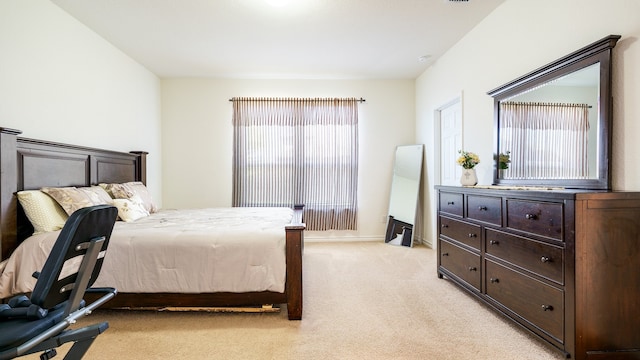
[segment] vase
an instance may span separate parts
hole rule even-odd
[[[478,180],[476,174],[475,169],[465,169],[463,168],[462,174],[460,180],[461,185],[466,186],[473,186],[477,184]]]

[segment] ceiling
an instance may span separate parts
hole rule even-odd
[[[264,0],[50,0],[54,3],[160,77],[205,77],[303,79],[414,79],[505,0],[278,0],[290,2],[282,6],[273,6]]]

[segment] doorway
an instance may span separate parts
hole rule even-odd
[[[439,185],[459,185],[459,181],[462,169],[457,163],[458,151],[463,148],[462,137],[462,95],[458,97],[437,109],[435,116],[436,129],[435,133],[436,149],[437,152],[436,157],[438,163],[436,169],[438,173],[437,180]]]

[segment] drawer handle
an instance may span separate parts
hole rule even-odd
[[[490,278],[490,283],[499,283],[499,279],[497,278]]]
[[[468,270],[471,271],[477,271],[477,268],[475,267],[469,267]]]
[[[499,245],[499,241],[495,240],[490,240],[489,243],[491,245]]]
[[[449,253],[442,253],[442,255],[443,257],[448,256],[449,256]]]
[[[525,214],[525,218],[527,219],[534,220],[538,217],[534,214]]]
[[[441,227],[444,228],[448,228],[449,227],[448,224],[442,224]]]
[[[473,233],[469,233],[468,236],[469,238],[473,238],[477,237],[477,234]]]
[[[543,311],[553,311],[553,306],[549,305],[546,305],[544,303],[541,307]]]
[[[448,204],[446,205],[452,205],[456,204],[452,201],[450,201],[446,203]]]
[[[541,258],[541,262],[544,263],[546,263],[551,262],[551,258],[546,256],[542,256]]]
[[[480,211],[486,211],[489,209],[485,206],[479,206],[478,209]]]

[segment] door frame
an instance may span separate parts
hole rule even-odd
[[[435,185],[442,185],[442,180],[441,167],[442,163],[441,142],[442,131],[441,128],[441,112],[445,109],[457,103],[460,103],[461,114],[461,123],[460,127],[461,137],[461,145],[464,149],[464,121],[463,92],[459,92],[461,93],[434,110],[434,151],[434,175]]]

